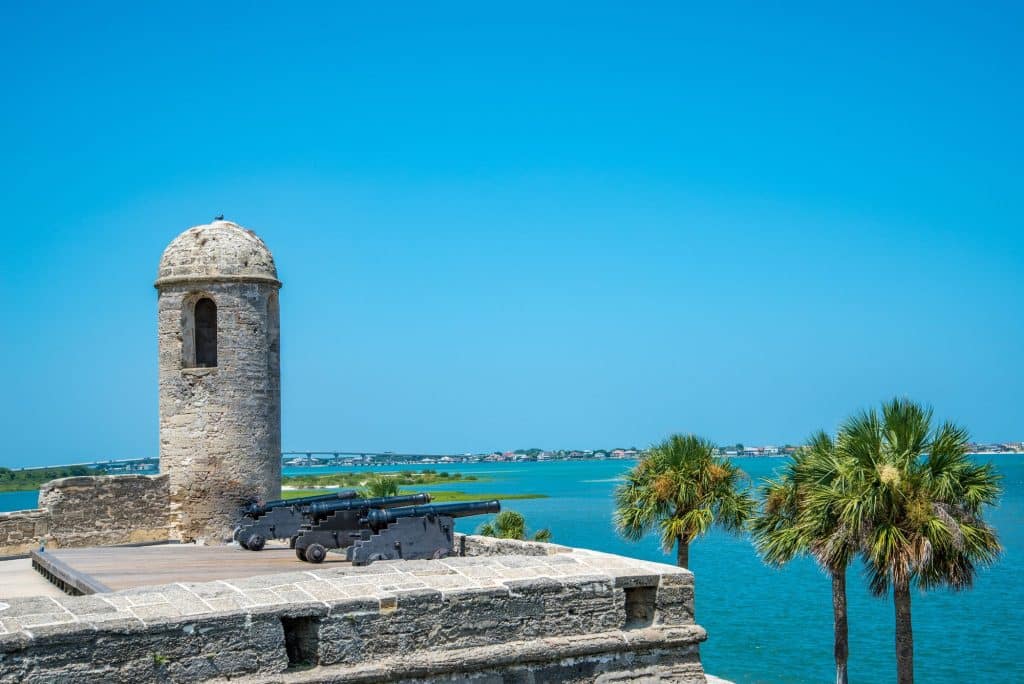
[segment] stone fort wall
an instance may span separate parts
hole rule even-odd
[[[684,569],[580,549],[552,546],[542,555],[512,555],[515,544],[505,542],[497,555],[455,557],[438,560],[378,562],[366,567],[339,566],[207,583],[184,583],[75,597],[12,599],[0,606],[0,682],[117,682],[226,680],[252,682],[648,682],[705,683],[698,650],[707,633],[694,622],[694,575]],[[469,536],[461,546],[468,552],[497,553],[496,545]],[[540,554],[543,545],[523,546],[525,553]]]
[[[41,542],[52,548],[111,545],[165,541],[171,538],[168,511],[169,481],[167,476],[120,475],[63,478],[46,483],[40,489],[38,509],[0,514],[0,556],[22,555],[39,548]]]
[[[0,558],[11,556],[25,555],[31,550],[39,548],[40,541],[48,534],[50,517],[47,511],[38,509],[0,513]]]

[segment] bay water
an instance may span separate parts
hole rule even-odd
[[[696,620],[710,632],[701,650],[706,671],[737,682],[834,682],[830,580],[808,559],[799,559],[783,569],[770,569],[759,560],[749,539],[714,531],[691,546],[690,562],[696,577]],[[997,566],[980,571],[973,590],[963,592],[935,591],[913,595],[916,675],[919,682],[995,682],[1019,680],[1023,673],[1016,644],[1024,614],[1024,456],[987,456],[1003,476],[1004,493],[999,506],[988,517],[997,528],[1006,551]],[[440,470],[476,475],[482,479],[421,488],[456,489],[474,494],[545,493],[549,498],[505,501],[502,507],[523,513],[529,528],[550,527],[555,542],[667,563],[674,562],[674,554],[662,552],[654,535],[634,544],[617,537],[612,527],[613,490],[633,461],[606,461],[460,464],[427,466]],[[895,680],[892,598],[880,599],[870,596],[859,565],[852,566],[848,575],[851,682],[882,682]],[[779,459],[735,459],[754,481],[771,475],[784,462]],[[0,511],[35,507],[35,492],[0,493]],[[472,533],[486,518],[458,519],[458,530]],[[285,468],[286,474],[331,472],[331,468]],[[395,466],[373,468],[385,472],[422,467]]]
[[[38,491],[15,491],[13,492],[0,492],[0,512],[33,509],[37,507],[38,503]]]

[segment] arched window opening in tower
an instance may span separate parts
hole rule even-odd
[[[195,351],[196,367],[217,367],[217,306],[210,298],[202,298],[195,303],[195,325],[194,329],[195,337]]]

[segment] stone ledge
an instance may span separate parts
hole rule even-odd
[[[218,367],[187,367],[180,370],[181,375],[186,376],[204,377],[210,375],[217,375],[218,371]]]
[[[104,486],[116,478],[115,484],[152,483],[169,479],[166,474],[149,475],[137,474],[118,474],[116,475],[97,475],[75,476],[51,480],[41,485],[40,492],[64,488],[83,486]]]
[[[36,518],[45,516],[47,514],[46,510],[39,508],[34,509],[27,509],[15,511],[0,512],[0,520],[11,518]]]
[[[175,286],[186,287],[191,285],[231,283],[253,283],[268,284],[279,288],[284,285],[279,279],[268,276],[252,275],[212,274],[214,275],[192,275],[170,276],[159,278],[154,282],[154,287],[158,289],[169,289]]]
[[[462,555],[471,556],[506,555],[540,556],[571,552],[573,548],[556,544],[480,536],[456,533],[456,545],[462,549]]]

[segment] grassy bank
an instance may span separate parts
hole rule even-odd
[[[16,470],[0,467],[0,492],[23,491],[38,490],[42,484],[51,480],[67,477],[94,475],[103,475],[102,471],[83,466],[66,466],[62,467],[45,468],[28,470]]]
[[[437,503],[486,500],[496,499],[503,500],[548,498],[547,494],[514,494],[492,493],[470,493],[454,490],[430,491],[432,501]],[[287,499],[324,494],[324,489],[310,489],[308,490],[288,490],[283,493],[283,498]],[[409,494],[416,493],[415,490],[403,490],[399,494]]]
[[[419,471],[408,470],[393,473],[383,472],[332,473],[320,475],[296,475],[286,476],[281,480],[284,486],[300,488],[309,487],[345,487],[349,488],[365,486],[369,481],[379,478],[392,478],[401,486],[416,486],[479,481],[486,481],[486,479],[471,475],[426,469]]]

